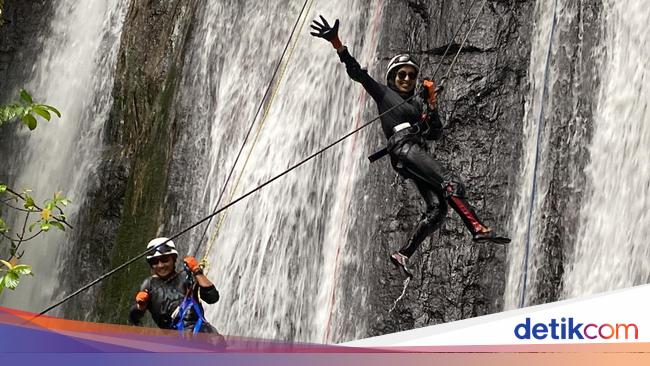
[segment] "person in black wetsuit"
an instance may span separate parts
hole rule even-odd
[[[215,336],[211,339],[216,345],[225,346],[225,341],[215,328],[207,322],[203,316],[204,310],[199,298],[209,304],[216,303],[219,299],[219,294],[213,283],[204,275],[195,257],[187,257],[183,259],[185,270],[177,272],[175,266],[178,253],[173,242],[166,238],[162,237],[151,240],[146,247],[152,251],[146,258],[154,274],[144,280],[135,298],[136,302],[131,309],[128,320],[137,326],[148,309],[152,318],[159,328],[192,331],[196,333],[211,333]]]
[[[332,27],[321,15],[321,21],[313,20],[311,35],[328,40],[336,50],[351,79],[360,83],[377,104],[383,132],[388,140],[387,149],[393,168],[404,178],[413,180],[426,205],[426,209],[407,243],[390,257],[391,261],[402,269],[408,276],[413,276],[407,267],[407,261],[426,237],[439,228],[446,217],[449,204],[458,213],[476,242],[508,243],[510,239],[499,236],[491,229],[483,224],[465,198],[465,187],[460,179],[429,154],[425,140],[439,140],[442,135],[442,125],[436,107],[436,89],[434,81],[425,79],[423,83],[423,94],[415,95],[415,87],[420,67],[414,58],[407,54],[397,55],[389,62],[386,77],[386,85],[376,82],[347,50],[338,37],[338,18]]]

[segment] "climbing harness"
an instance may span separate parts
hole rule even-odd
[[[392,111],[413,99],[417,94],[406,99],[401,103],[392,107],[322,148],[301,160],[275,176],[260,185],[228,203],[186,228],[175,234],[154,248],[150,248],[140,253],[113,269],[107,272],[55,303],[51,305],[27,321],[29,322],[59,306],[69,300],[115,273],[123,269],[159,247],[164,245],[168,242],[173,240],[204,223],[219,214],[284,176],[318,156],[377,121],[384,115]],[[456,56],[450,65],[444,78],[448,76],[456,61],[469,34],[472,30],[477,21],[475,19],[458,49]],[[488,0],[484,0],[478,13],[479,16]],[[229,178],[234,168],[234,164],[229,175]],[[252,130],[252,124],[250,130]]]
[[[192,273],[186,263],[183,268],[187,275],[187,289],[185,297],[181,303],[172,314],[171,318],[177,320],[172,324],[173,329],[178,329],[182,334],[185,330],[184,319],[190,309],[193,309],[196,314],[198,319],[193,328],[192,332],[197,334],[200,330],[202,325],[207,322],[204,317],[203,313],[199,304],[192,295],[195,284],[193,278]]]
[[[463,39],[454,58],[450,64],[437,89],[442,91],[442,88],[458,58],[463,48],[463,47],[474,27],[488,0],[483,0],[482,4],[474,20],[470,26]],[[427,122],[425,122],[428,117],[428,111],[425,111],[421,117],[420,121],[415,125],[411,125],[407,122],[406,122],[398,126],[407,125],[403,128],[414,128],[414,131],[410,134],[419,134],[421,131],[421,126]],[[368,158],[371,163],[380,159],[388,154],[388,149],[385,147],[368,156]],[[452,43],[451,41],[446,48],[435,70],[431,80],[434,80],[444,59],[451,47]],[[477,0],[474,0],[465,14],[461,23],[454,34],[454,38],[457,36],[461,28],[474,5]],[[394,108],[396,108],[406,103],[417,96],[419,94],[414,92],[414,95],[404,100],[404,101]],[[387,111],[381,114],[383,115],[389,112]],[[392,107],[389,111],[393,109]]]
[[[200,307],[195,299],[189,294],[185,296],[183,301],[175,311],[172,315],[172,319],[177,319],[173,325],[173,329],[178,329],[182,334],[185,330],[183,321],[188,311],[192,308],[197,315],[198,319],[193,328],[192,332],[197,333],[199,332],[204,322],[206,322]]]

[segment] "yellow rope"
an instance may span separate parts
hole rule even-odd
[[[246,167],[261,133],[261,131],[267,119],[269,112],[284,76],[288,65],[296,47],[306,20],[314,0],[310,0],[306,9],[305,15],[302,20],[299,30],[296,35],[287,57],[282,66],[276,85],[273,90],[269,101],[265,107],[260,124],[257,130],[253,141],[249,150],[242,168],[235,184],[229,195],[227,203],[230,203],[234,197]],[[201,263],[204,268],[206,273],[209,267],[208,264],[207,259],[213,245],[217,238],[223,223],[226,217],[227,211],[224,211],[219,217],[215,230],[208,243],[208,245]]]

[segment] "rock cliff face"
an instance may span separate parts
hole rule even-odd
[[[198,3],[193,0],[136,0],[131,3],[124,25],[114,88],[114,106],[106,131],[106,151],[98,186],[93,189],[88,207],[84,207],[84,231],[77,236],[75,253],[65,265],[81,270],[68,273],[65,286],[74,289],[143,250],[141,245],[155,235],[164,218],[165,195],[171,148],[175,142],[174,98],[187,38],[191,35],[191,23]],[[393,312],[388,311],[402,291],[402,276],[389,264],[388,255],[404,243],[419,217],[421,208],[419,195],[413,187],[397,179],[386,158],[375,164],[359,188],[357,206],[362,208],[355,223],[359,229],[353,236],[371,238],[372,246],[352,248],[353,254],[369,259],[363,266],[343,266],[342,277],[349,283],[342,288],[340,308],[355,304],[355,287],[364,286],[369,295],[361,312],[343,314],[336,320],[340,327],[334,341],[382,334],[501,311],[504,286],[506,247],[486,244],[475,245],[455,212],[451,212],[442,228],[424,243],[412,259],[416,276]],[[487,2],[438,100],[446,130],[443,139],[432,146],[433,155],[465,180],[470,201],[487,224],[507,233],[521,148],[521,121],[523,117],[534,0]],[[444,59],[437,80],[445,73],[464,35],[453,36],[471,2],[388,0],[385,6],[380,53],[382,65],[397,52],[409,52],[418,56],[423,66],[422,75],[432,75],[447,45],[452,43],[451,54]],[[133,280],[145,277],[144,266],[132,266],[66,306],[66,316],[108,322],[123,322],[137,285]],[[369,137],[372,146],[381,146],[383,139],[378,128]],[[30,9],[38,3],[6,1],[7,10],[18,4]],[[0,53],[0,73],[9,67],[5,53]],[[363,335],[353,329],[360,321],[366,326]],[[0,51],[13,43],[3,36]],[[90,315],[88,304],[98,304],[98,311]],[[478,3],[470,14],[469,21],[477,17]],[[1,80],[17,78],[4,73]],[[466,32],[470,26],[468,20],[461,28]]]
[[[564,3],[559,11],[555,50],[551,67],[551,91],[547,101],[548,107],[544,116],[545,130],[542,135],[548,144],[543,169],[548,181],[548,191],[542,198],[540,219],[542,223],[537,236],[536,254],[530,264],[534,270],[527,287],[527,306],[559,300],[563,290],[563,276],[576,239],[583,193],[586,182],[584,169],[589,160],[589,148],[593,127],[593,116],[597,101],[592,97],[599,86],[598,54],[602,52],[600,48],[603,3],[599,0]]]
[[[45,31],[51,10],[47,0],[25,2],[21,1],[5,1],[3,12],[4,23],[0,29],[0,79],[2,83],[0,89],[0,100],[8,98],[16,98],[16,96],[6,94],[14,92],[27,77],[34,61],[38,54],[40,47],[37,40],[39,33]]]
[[[114,87],[114,106],[106,128],[106,151],[104,163],[100,170],[102,184],[94,191],[86,212],[85,230],[76,241],[77,250],[82,254],[70,259],[69,265],[87,270],[69,277],[68,281],[74,288],[88,282],[98,274],[116,266],[143,251],[143,243],[156,236],[158,227],[163,220],[164,200],[171,147],[176,137],[173,107],[173,101],[183,58],[184,47],[196,6],[196,1],[162,1],[132,1],[124,23]],[[133,265],[117,274],[95,289],[77,300],[87,304],[96,302],[98,311],[90,318],[106,322],[124,322],[139,281],[148,275],[145,265]],[[89,315],[87,311],[77,314],[79,306],[67,306],[68,314],[76,317]]]
[[[32,66],[35,62],[42,47],[37,36],[46,29],[48,19],[51,13],[51,8],[47,1],[9,1],[4,1],[3,17],[4,23],[0,28],[0,103],[18,100],[18,91],[26,86],[23,81],[29,77]],[[19,126],[8,124],[0,129],[0,156],[10,156],[9,151],[15,151],[24,141],[17,139],[13,132]],[[0,169],[0,180],[9,181],[11,176],[15,176],[15,171],[18,167],[7,165]],[[35,98],[39,97],[34,93]]]
[[[457,215],[451,210],[443,227],[423,243],[411,260],[416,274],[402,299],[389,311],[402,291],[401,277],[388,261],[388,254],[398,249],[406,241],[422,210],[419,195],[414,187],[397,179],[386,159],[374,165],[356,197],[364,197],[367,214],[359,217],[357,222],[368,231],[359,235],[371,235],[376,246],[357,249],[363,257],[370,259],[364,268],[347,268],[343,278],[354,278],[369,287],[369,310],[363,319],[369,336],[382,334],[497,312],[501,310],[506,268],[506,248],[502,246],[472,243],[471,237]],[[439,106],[445,129],[443,140],[432,143],[433,156],[464,179],[469,199],[485,223],[504,233],[508,230],[521,147],[521,123],[523,116],[534,9],[534,1],[487,2],[456,63],[439,98]],[[472,20],[476,18],[480,1],[476,4],[458,37],[453,36],[471,2],[425,1],[389,1],[386,6],[379,54],[384,63],[397,53],[408,52],[417,55],[423,64],[422,75],[432,75],[447,45],[452,43],[451,54],[444,59],[436,78],[438,82],[445,73]],[[340,323],[355,325],[354,315]],[[383,137],[376,133],[373,144],[379,145]],[[342,329],[341,334],[355,334]]]

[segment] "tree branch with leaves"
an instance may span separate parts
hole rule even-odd
[[[31,130],[34,130],[37,126],[37,116],[43,117],[46,121],[50,121],[52,113],[60,118],[61,114],[57,109],[49,105],[36,103],[33,100],[31,95],[25,90],[21,90],[20,95],[20,101],[4,106],[0,106],[0,126],[5,123],[14,119],[18,119]]]
[[[4,287],[14,290],[19,281],[19,275],[31,273],[31,266],[25,265],[16,266],[17,261],[24,255],[24,251],[20,249],[25,243],[54,228],[64,232],[68,228],[72,228],[67,221],[63,209],[71,202],[59,192],[54,193],[53,197],[44,201],[41,206],[36,204],[30,190],[25,190],[20,194],[4,184],[0,184],[0,204],[9,210],[14,210],[18,217],[15,221],[20,223],[13,231],[0,215],[0,242],[8,242],[10,246],[8,259],[2,262],[5,268],[0,268],[0,294]],[[11,268],[19,268],[14,270]]]
[[[33,275],[31,266],[17,263],[24,254],[24,248],[21,252],[21,246],[53,228],[62,231],[72,227],[67,223],[63,209],[71,202],[59,192],[54,193],[50,199],[46,199],[41,205],[37,205],[31,190],[26,189],[19,193],[7,185],[0,182],[0,243],[8,242],[10,246],[8,260],[0,260],[0,295],[5,287],[13,290],[18,286],[21,275]],[[35,129],[38,123],[37,116],[50,121],[53,113],[60,118],[62,114],[55,108],[45,104],[35,103],[28,91],[20,90],[20,101],[4,106],[0,106],[0,125],[13,120],[19,120],[31,130]],[[2,212],[14,212],[14,220],[17,224],[14,228],[10,227],[2,216]]]

